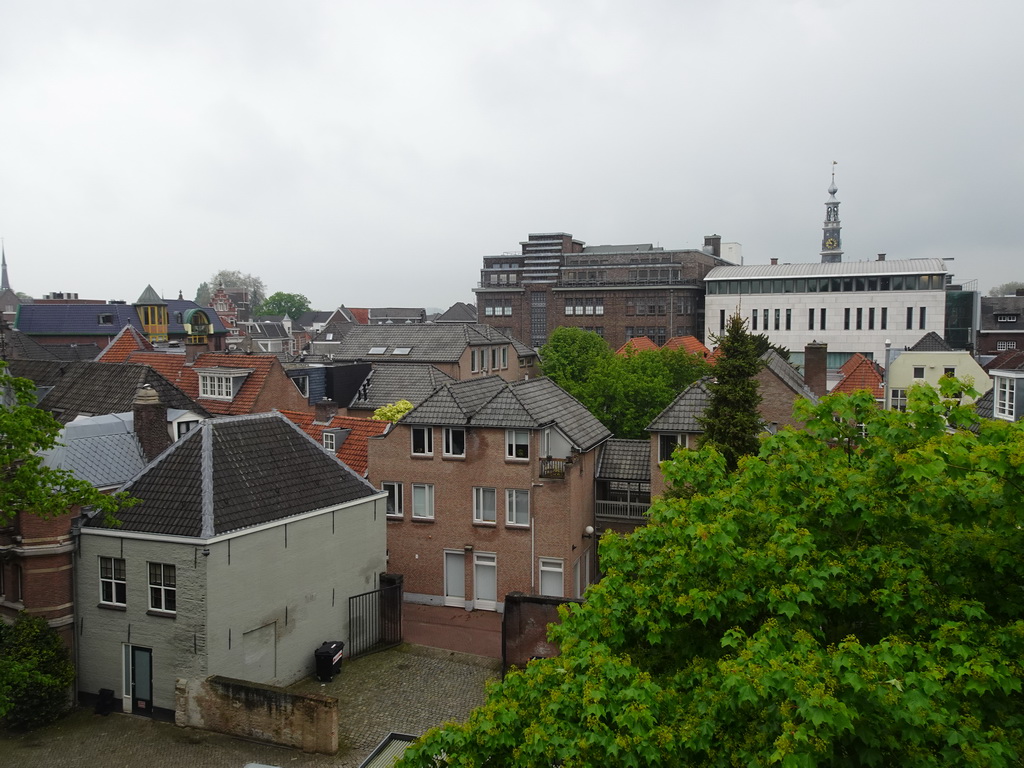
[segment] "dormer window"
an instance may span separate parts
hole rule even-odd
[[[103,313],[98,315],[97,321],[99,325],[113,325],[113,314],[107,313]]]
[[[1002,323],[1016,323],[1018,319],[1018,315],[1012,314],[1003,314],[996,316],[996,321]]]
[[[324,431],[322,437],[323,447],[329,451],[336,451],[336,435],[334,432]]]
[[[230,401],[234,399],[247,377],[253,371],[250,369],[211,368],[209,369],[197,370],[200,384],[200,398],[206,398]]]

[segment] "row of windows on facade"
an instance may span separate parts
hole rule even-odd
[[[878,330],[888,330],[889,318],[888,307],[843,308],[843,330],[876,330],[876,321]],[[771,310],[766,308],[751,310],[751,331],[793,330],[793,308]],[[827,308],[808,308],[807,321],[807,330],[827,330]],[[915,313],[915,307],[906,307],[906,330],[913,330],[916,316],[919,330],[926,329],[927,307],[919,307]],[[724,309],[719,311],[719,321],[720,331],[726,328],[727,313]]]
[[[508,346],[497,347],[474,349],[470,349],[471,372],[477,372],[491,370],[508,369]]]
[[[931,275],[906,275],[814,278],[750,279],[711,281],[707,283],[707,295],[728,294],[813,293],[900,291],[907,290],[944,290],[947,276],[940,274]]]
[[[171,564],[148,562],[148,610],[164,613],[176,613],[176,579],[175,566]],[[123,607],[127,605],[127,572],[125,559],[100,556],[99,561],[100,587],[100,604]]]
[[[505,524],[510,527],[525,528],[530,526],[530,491],[525,489],[505,489]],[[472,493],[473,523],[495,525],[497,521],[497,510],[498,489],[491,487],[474,487]],[[413,520],[433,520],[435,516],[435,485],[426,483],[411,483],[411,515]],[[404,484],[400,482],[384,481],[381,488],[388,493],[387,502],[387,516],[394,518],[404,518]]]
[[[458,427],[442,427],[443,442],[442,455],[446,457],[464,458],[466,454],[466,429]],[[510,429],[506,431],[506,458],[524,460],[529,459],[530,445],[530,431]],[[411,451],[414,456],[432,456],[434,452],[434,427],[411,427]]]

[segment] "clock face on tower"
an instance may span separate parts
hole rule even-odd
[[[830,237],[825,240],[825,246],[827,250],[831,250],[835,249],[838,245],[837,239],[833,237]]]

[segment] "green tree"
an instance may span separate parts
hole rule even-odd
[[[989,296],[993,297],[1008,296],[1014,296],[1018,290],[1024,289],[1024,282],[1018,281],[1011,281],[993,287],[989,292]]]
[[[648,525],[625,537],[605,535],[600,542],[602,581],[588,589],[586,603],[563,609],[563,621],[549,630],[562,655],[508,673],[466,723],[431,731],[407,752],[401,766],[888,766],[1017,766],[1024,760],[1024,507],[1024,424],[977,420],[969,410],[925,387],[913,388],[907,413],[878,410],[870,393],[825,397],[817,404],[801,403],[797,414],[808,426],[766,438],[757,457],[746,457],[732,474],[714,448],[679,453],[664,466],[671,482],[696,485],[691,495],[655,503]]]
[[[209,283],[203,282],[198,286],[194,302],[202,307],[207,307],[211,305],[212,293]]]
[[[414,405],[409,401],[404,399],[400,399],[394,403],[390,403],[375,409],[371,418],[374,420],[396,422],[402,418],[407,412],[413,409]]]
[[[699,420],[704,429],[700,445],[714,445],[723,455],[730,470],[735,468],[740,457],[754,453],[758,450],[758,436],[762,429],[762,420],[758,409],[761,399],[756,376],[763,366],[755,339],[747,330],[746,322],[737,315],[733,315],[728,322],[725,332],[714,339],[719,351],[714,368],[714,379],[707,384],[711,395],[709,406]]]
[[[597,370],[614,357],[614,353],[598,334],[573,327],[558,327],[550,334],[548,342],[540,348],[541,368],[543,373],[568,392],[577,397]]]
[[[9,727],[20,730],[28,730],[50,723],[64,715],[70,708],[69,690],[74,678],[75,672],[66,647],[58,634],[41,618],[22,613],[12,626],[0,621],[0,720]]]
[[[310,306],[308,298],[301,294],[294,293],[276,292],[263,301],[258,308],[259,316],[276,315],[287,315],[294,320],[304,313],[310,311]]]

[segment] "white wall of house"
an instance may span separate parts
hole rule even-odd
[[[974,358],[967,351],[903,351],[891,361],[889,372],[889,385],[891,389],[906,390],[915,383],[923,381],[937,388],[941,377],[949,370],[958,378],[968,378],[973,381],[974,388],[982,395],[992,389],[992,380]],[[965,398],[965,402],[973,402],[973,400]]]

